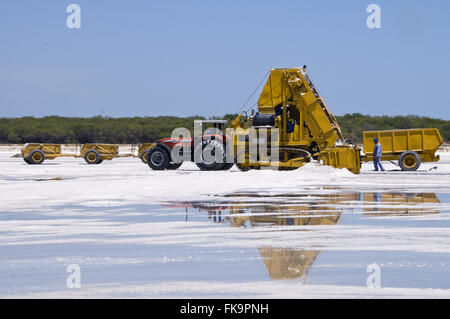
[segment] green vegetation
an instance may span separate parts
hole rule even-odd
[[[0,118],[0,143],[24,143],[28,142],[55,143],[125,143],[152,142],[160,138],[170,137],[173,129],[179,127],[186,127],[192,131],[194,119],[205,119],[201,116],[184,118],[167,116],[151,117],[116,118],[103,117],[81,118],[74,118],[52,116],[40,118],[27,117],[19,118]],[[396,129],[437,127],[445,140],[450,142],[450,121],[416,116],[371,116],[355,113],[336,117],[346,137],[361,142],[363,130],[375,130]],[[230,114],[223,116],[228,120],[232,119],[235,115]]]
[[[180,118],[167,116],[155,117],[111,118],[98,116],[90,118],[74,118],[52,116],[41,118],[26,117],[20,118],[0,118],[0,143],[25,143],[29,142],[50,143],[126,143],[151,142],[163,137],[170,137],[173,129],[177,127],[185,127],[192,130],[194,119],[201,119],[201,117]]]
[[[342,130],[345,137],[353,140],[358,143],[362,143],[362,131],[379,130],[403,129],[418,128],[438,128],[445,142],[450,142],[450,121],[425,117],[421,117],[413,115],[405,116],[375,116],[363,115],[359,113],[355,113],[351,114],[346,114],[343,116],[335,116]]]

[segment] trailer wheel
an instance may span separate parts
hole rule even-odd
[[[169,156],[166,151],[166,150],[159,146],[157,146],[147,151],[148,152],[147,157],[147,165],[154,170],[163,170],[167,168],[169,164]]]
[[[406,151],[401,154],[399,158],[398,163],[402,170],[407,171],[414,171],[418,169],[421,163],[420,157],[416,152],[412,151]]]
[[[45,154],[40,150],[33,150],[29,155],[28,160],[30,163],[31,164],[40,164],[44,161],[45,157]]]
[[[141,161],[145,164],[149,163],[148,162],[147,160],[148,154],[148,150],[146,150],[142,152],[140,156]]]
[[[87,164],[97,164],[101,163],[102,160],[100,155],[98,151],[93,149],[90,149],[85,153],[84,158]]]

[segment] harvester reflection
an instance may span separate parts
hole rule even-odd
[[[384,193],[340,193],[330,194],[287,196],[266,196],[245,194],[244,198],[236,198],[236,196],[230,196],[231,201],[211,202],[184,202],[181,206],[191,207],[201,211],[207,211],[209,219],[216,223],[228,223],[231,227],[266,228],[271,227],[325,225],[335,225],[340,223],[342,213],[357,213],[363,211],[364,215],[380,215],[395,214],[393,215],[439,213],[432,204],[439,203],[439,199],[433,194],[428,193],[416,194]],[[307,273],[319,254],[321,250],[305,250],[286,247],[286,248],[263,246],[257,249],[272,280],[303,278]],[[297,228],[291,229],[301,231]]]

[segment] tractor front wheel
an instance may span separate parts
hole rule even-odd
[[[169,164],[169,156],[166,150],[159,146],[156,146],[148,151],[147,158],[147,162],[150,168],[154,170],[163,170],[167,168]]]
[[[178,163],[174,163],[172,162],[168,164],[167,169],[170,170],[175,170],[179,168],[182,164],[184,162]]]

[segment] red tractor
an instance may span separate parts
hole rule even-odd
[[[184,160],[189,160],[195,163],[202,171],[223,170],[228,170],[234,165],[234,161],[226,162],[226,145],[229,138],[224,132],[225,127],[227,120],[199,120],[194,122],[194,125],[201,130],[202,134],[191,138],[166,138],[158,140],[152,148],[148,150],[147,157],[147,164],[154,170],[165,170],[163,169],[173,170],[179,168],[182,164]],[[203,134],[203,124],[207,124],[217,133],[213,134]],[[209,153],[212,156],[204,156]]]

